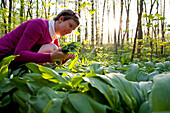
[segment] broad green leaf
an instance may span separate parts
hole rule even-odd
[[[101,78],[98,78],[94,77],[96,78],[92,77],[83,77],[84,80],[88,82],[94,87],[98,89],[105,97],[109,103],[112,108],[112,109],[116,107],[117,105],[118,107],[119,99],[118,92],[116,91],[117,90],[111,87],[107,84],[101,80],[99,79]]]
[[[144,64],[147,69],[154,68],[155,66],[153,62],[145,62]]]
[[[167,71],[170,71],[170,62],[169,61],[165,61],[167,62],[164,62],[164,66]]]
[[[106,113],[106,106],[103,105],[97,102],[91,98],[84,94],[83,94],[77,93],[79,94],[69,94],[69,95],[68,97],[71,103],[76,110],[80,113]]]
[[[61,110],[60,106],[61,107],[62,98],[64,98],[64,94],[63,96],[62,91],[61,93],[57,93],[53,90],[52,89],[47,87],[44,87],[40,89],[37,93],[37,95],[31,97],[28,101],[28,102],[31,106],[31,110],[32,112],[43,113],[43,110],[46,113],[46,112],[53,113],[52,110],[53,112],[55,108],[54,108],[57,103],[60,105],[55,107],[58,108],[56,107],[60,108]],[[57,101],[54,100],[59,100]],[[60,111],[59,109],[57,110]]]
[[[126,76],[125,77],[127,80],[132,81],[137,81],[137,76],[139,72],[139,66],[136,64],[131,64],[128,71],[127,72]]]
[[[150,72],[148,80],[152,80],[154,76],[158,75],[159,73],[159,71],[155,71],[151,73]]]
[[[28,91],[30,91],[27,86],[26,81],[27,80],[23,80],[23,79],[19,77],[15,77],[11,79],[12,84],[17,88],[22,91],[30,92]]]
[[[165,73],[155,76],[153,79],[154,82],[153,87],[151,93],[151,97],[153,112],[159,112],[170,111],[170,94],[169,96],[170,92],[170,73],[168,72],[169,73]]]
[[[43,76],[41,76],[45,79],[47,79],[51,78],[49,79],[53,78],[57,80],[59,82],[63,83],[67,83],[65,79],[63,78],[61,77],[63,76],[61,76],[55,71],[49,68],[39,65],[38,66],[40,71],[42,72]]]
[[[43,111],[43,113],[60,113],[61,112],[62,102],[63,104],[63,99],[59,99],[55,98],[51,100],[50,100],[47,105]]]
[[[97,62],[92,64],[91,63],[90,67],[93,67],[94,71],[100,68],[100,67],[102,63],[101,62]]]
[[[14,88],[16,87],[10,82],[10,79],[6,78],[4,80],[0,82],[0,93],[7,92],[8,92]]]
[[[12,60],[13,61],[14,60],[16,56],[12,55],[11,56],[5,57],[0,63],[0,81],[4,79],[6,76],[8,72],[8,67]]]
[[[148,74],[142,71],[140,71],[137,76],[137,78],[138,82],[143,81],[147,81],[149,76]]]
[[[40,72],[38,65],[34,63],[26,63],[25,66],[35,73],[41,74],[41,70]]]
[[[106,81],[118,90],[118,93],[120,93],[120,95],[124,102],[128,105],[130,106],[127,106],[131,109],[131,113],[132,112],[141,105],[144,100],[142,93],[140,90],[141,89],[137,89],[140,87],[138,83],[133,83],[129,81],[128,81],[125,79],[123,74],[114,73],[110,73],[110,74],[105,75],[108,76],[110,80],[109,83],[107,79]],[[111,80],[111,84],[110,82]]]
[[[13,97],[14,102],[18,103],[20,108],[21,112],[25,112],[27,109],[27,103],[28,105],[27,101],[31,98],[31,95],[29,93],[21,91],[22,90],[16,90],[18,91],[14,92]]]
[[[23,80],[25,80],[28,87],[30,91],[35,92],[36,92],[41,88],[45,86],[48,87],[52,88],[53,87],[57,84],[53,82],[50,82],[50,81],[43,78],[41,74],[33,73],[27,73],[23,75]]]
[[[152,108],[149,101],[145,101],[147,102],[144,102],[141,106],[139,110],[139,113],[152,113]]]
[[[78,76],[74,76],[71,80],[72,87],[73,86],[77,86],[83,79],[83,78]]]
[[[140,88],[141,91],[145,100],[149,100],[149,94],[151,90],[153,83],[150,81],[146,82],[139,82]]]
[[[73,68],[78,61],[78,55],[77,57],[73,59],[73,60],[69,66],[68,68],[70,69],[74,69]]]
[[[5,96],[1,101],[0,99],[0,108],[8,105],[11,101],[10,95]]]

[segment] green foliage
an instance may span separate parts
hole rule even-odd
[[[68,42],[70,43],[65,43],[63,47],[62,48],[62,52],[66,54],[71,53],[78,53],[79,49],[82,47],[81,43],[77,42]]]
[[[33,63],[26,63],[24,67],[19,67],[18,69],[5,71],[7,75],[3,77],[0,83],[0,110],[4,112],[22,112],[34,113],[38,112],[51,113],[57,112],[58,113],[88,113],[86,112],[93,113],[97,112],[106,113],[110,112],[117,113],[121,112],[124,113],[133,113],[140,112],[138,113],[148,112],[146,113],[155,112],[164,112],[169,111],[170,100],[169,99],[169,85],[170,81],[169,77],[170,73],[170,61],[156,63],[154,62],[136,63],[136,64],[129,62],[129,64],[125,64],[118,62],[99,62],[89,61],[86,59],[81,59],[83,60],[76,59],[76,63],[70,64],[73,62],[68,62],[63,66],[56,66],[54,69]],[[11,56],[4,59],[1,63],[1,67],[9,66],[9,63],[4,63],[14,59],[15,56]],[[69,65],[71,65],[72,68],[69,68]],[[0,72],[4,72],[2,69]],[[16,109],[14,111],[14,105]],[[13,107],[10,106],[12,103]]]

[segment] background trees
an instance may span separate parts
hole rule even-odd
[[[0,0],[0,37],[14,29],[20,24],[27,20],[36,18],[51,19],[59,12],[63,9],[68,8],[76,11],[80,16],[81,25],[71,35],[65,36],[63,41],[78,41],[87,45],[92,46],[98,53],[97,49],[106,45],[112,48],[111,51],[114,51],[114,54],[118,56],[123,55],[122,53],[128,52],[128,55],[131,56],[131,61],[133,61],[133,57],[141,58],[143,56],[149,56],[149,60],[152,60],[161,56],[166,56],[169,52],[169,35],[168,28],[170,23],[167,11],[170,6],[169,1],[163,0],[115,0]]]

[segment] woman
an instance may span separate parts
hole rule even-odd
[[[68,9],[61,11],[53,20],[35,19],[30,20],[22,24],[12,31],[6,34],[1,38],[0,39],[0,61],[5,57],[9,56],[10,55],[19,55],[19,56],[15,58],[15,62],[20,63],[33,62],[38,63],[42,63],[51,62],[55,59],[58,59],[63,60],[67,58],[67,59],[71,59],[75,57],[75,55],[73,54],[64,54],[61,49],[59,45],[59,42],[56,35],[65,36],[63,35],[69,34],[75,29],[78,27],[79,23],[79,16],[74,12],[71,10]]]

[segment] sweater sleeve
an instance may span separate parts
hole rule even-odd
[[[40,37],[42,37],[43,33],[44,33],[43,29],[43,25],[35,21],[32,21],[27,24],[22,36],[16,48],[14,54],[16,55],[20,55],[14,59],[16,60],[14,61],[19,62],[33,62],[38,63],[51,62],[51,58],[49,53],[39,53],[31,52],[30,50],[33,45],[37,42]]]

